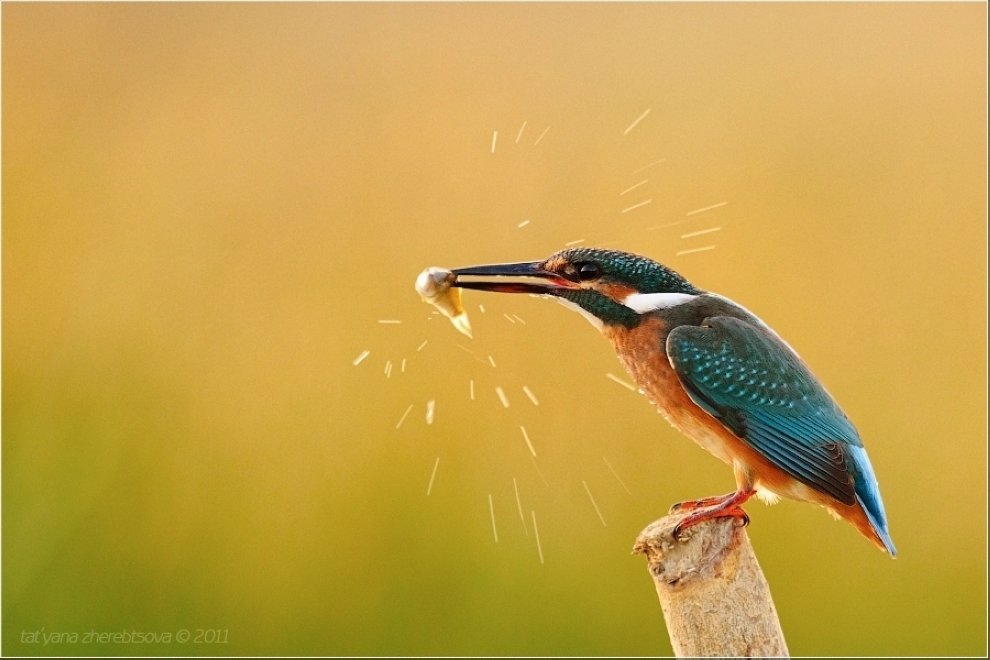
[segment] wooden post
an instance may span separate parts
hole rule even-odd
[[[673,539],[672,530],[684,515],[668,515],[649,525],[637,538],[633,551],[647,556],[649,572],[653,578],[674,652],[678,657],[745,656],[779,657],[789,655],[770,592],[744,528],[733,519],[725,518],[706,521],[688,529],[680,542]]]

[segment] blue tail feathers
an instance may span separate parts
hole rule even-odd
[[[896,549],[890,535],[884,507],[876,477],[864,448],[859,446],[847,445],[847,450],[850,461],[850,467],[855,477],[855,490],[857,500],[862,507],[871,525],[891,556],[896,556]]]

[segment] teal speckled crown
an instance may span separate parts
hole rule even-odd
[[[574,263],[582,261],[596,262],[602,269],[604,279],[627,285],[640,293],[675,293],[698,294],[703,292],[691,284],[680,274],[661,264],[642,256],[626,252],[585,247],[565,249],[552,256],[548,261],[558,258]]]

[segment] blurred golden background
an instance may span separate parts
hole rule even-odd
[[[770,4],[4,4],[3,12],[3,651],[8,654],[667,654],[671,652],[644,560],[628,555],[637,532],[678,500],[725,492],[734,485],[729,469],[668,427],[645,400],[605,376],[626,377],[608,345],[580,317],[542,299],[467,293],[476,338],[467,340],[418,300],[412,285],[422,267],[537,259],[575,240],[647,254],[757,312],[801,353],[860,428],[878,474],[900,556],[892,562],[847,525],[806,504],[752,505],[750,534],[773,591],[792,653],[800,655],[978,655],[986,652],[986,4]],[[44,633],[221,629],[227,644],[39,642],[30,635]],[[428,400],[436,400],[435,422],[424,420]]]

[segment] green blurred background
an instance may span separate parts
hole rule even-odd
[[[644,561],[628,554],[638,532],[676,500],[725,492],[734,485],[729,469],[669,428],[644,399],[605,377],[623,373],[608,344],[577,316],[542,299],[467,295],[476,336],[468,341],[419,301],[411,285],[422,267],[536,259],[578,239],[648,254],[757,312],[799,350],[859,426],[878,472],[900,556],[890,561],[851,528],[807,504],[751,505],[751,533],[794,654],[981,654],[986,652],[986,4],[299,5],[9,4],[3,5],[3,651],[10,654],[668,654],[670,648]],[[32,644],[31,632],[226,630],[227,644]],[[531,459],[518,427],[525,426],[538,455]],[[540,562],[531,519],[535,512],[545,564]],[[423,418],[430,399],[437,401],[434,424]]]

